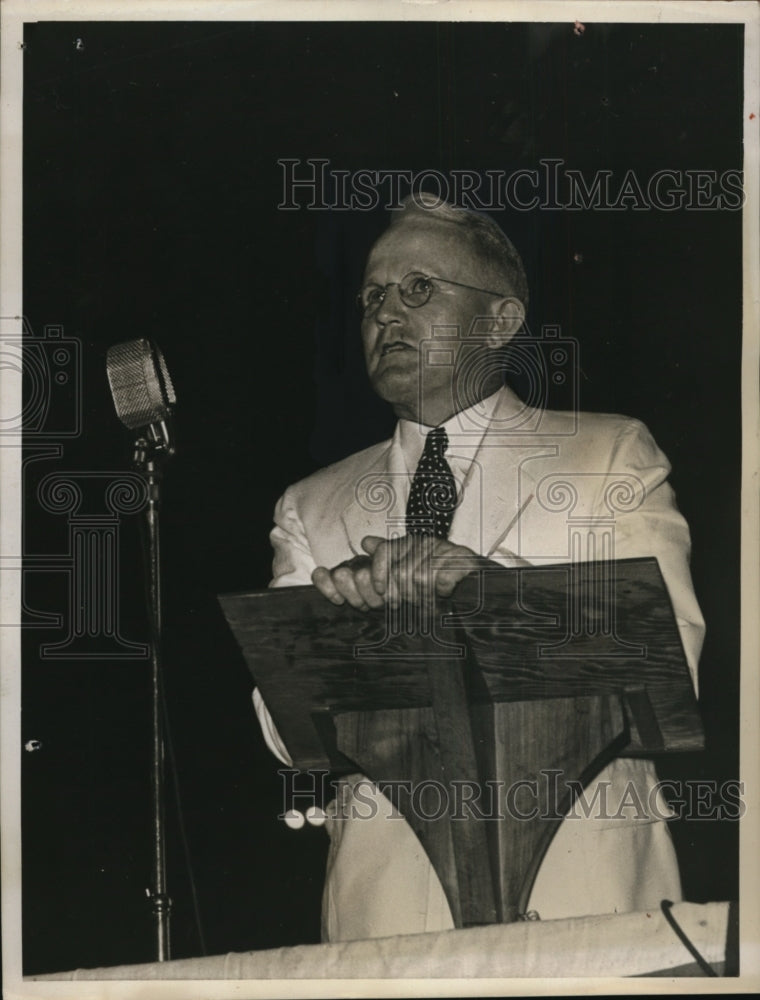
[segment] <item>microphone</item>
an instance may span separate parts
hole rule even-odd
[[[143,338],[114,345],[108,349],[106,359],[106,370],[117,417],[128,429],[137,429],[164,423],[171,415],[171,408],[176,402],[175,391],[160,349],[148,339]]]
[[[117,417],[127,428],[136,432],[132,463],[145,478],[148,501],[145,510],[145,568],[149,626],[151,631],[152,711],[152,755],[151,764],[153,868],[151,886],[148,892],[154,920],[158,962],[166,961],[170,956],[169,915],[172,901],[167,892],[165,828],[165,707],[162,700],[162,604],[159,513],[163,463],[175,453],[170,434],[171,410],[177,399],[162,353],[154,343],[144,338],[113,345],[107,351],[106,370]]]

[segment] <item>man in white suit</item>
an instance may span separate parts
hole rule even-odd
[[[486,558],[507,566],[655,555],[669,592],[694,681],[704,628],[688,573],[689,533],[666,480],[671,466],[641,423],[622,416],[553,412],[525,404],[503,383],[501,351],[518,333],[526,316],[527,286],[520,256],[500,229],[487,217],[419,197],[407,201],[369,253],[360,300],[365,361],[373,387],[400,418],[393,438],[328,467],[288,489],[277,505],[272,540],[275,553],[273,587],[313,583],[331,602],[366,610],[407,600],[419,605],[435,593],[444,597]],[[662,898],[680,899],[678,868],[666,823],[669,814],[650,761],[618,759],[605,768],[585,794],[588,803],[604,784],[607,807],[562,822],[537,875],[528,907],[544,919],[657,907]],[[327,822],[331,842],[323,903],[323,939],[333,941],[447,929],[454,925],[441,885],[412,830],[368,779],[355,775],[343,781]],[[420,500],[413,484],[423,468],[440,485],[444,469],[454,502],[432,511],[429,529],[420,532],[408,527]],[[290,759],[257,691],[253,698],[267,743],[284,762]],[[547,352],[560,367],[565,346],[559,340]]]

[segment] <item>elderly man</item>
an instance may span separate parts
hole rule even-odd
[[[277,505],[272,540],[275,553],[273,587],[313,583],[330,602],[365,610],[409,600],[419,607],[433,592],[444,597],[485,558],[506,566],[655,555],[666,582],[694,679],[704,630],[688,569],[689,534],[666,481],[670,464],[640,422],[622,416],[555,412],[525,405],[503,382],[501,352],[523,325],[528,292],[522,262],[511,242],[488,217],[419,196],[407,200],[370,252],[359,298],[365,359],[372,386],[400,418],[393,438],[330,466],[288,489]],[[669,810],[656,794],[656,775],[650,761],[618,759],[605,768],[587,792],[588,801],[602,782],[607,783],[606,811],[564,820],[553,839],[534,884],[529,905],[543,919],[654,908],[662,898],[680,899],[679,873],[666,822]],[[448,929],[454,925],[441,885],[414,833],[378,789],[358,774],[344,779],[327,824],[331,840],[323,905],[323,938],[331,941]],[[602,547],[593,525],[610,523],[610,489],[622,488],[626,498],[615,511],[614,553]],[[257,691],[253,698],[268,746],[286,763],[290,759]],[[568,503],[557,503],[551,485],[569,483],[577,518],[574,543],[568,541]],[[384,510],[366,501],[367,483],[385,483],[390,499]]]

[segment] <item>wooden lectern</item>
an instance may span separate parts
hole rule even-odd
[[[297,769],[362,773],[375,781],[410,823],[439,875],[457,927],[511,921],[523,915],[535,875],[552,836],[580,789],[615,756],[702,749],[701,723],[677,626],[656,558],[507,569],[487,562],[429,611],[409,605],[364,613],[330,604],[311,586],[220,596],[221,605]]]

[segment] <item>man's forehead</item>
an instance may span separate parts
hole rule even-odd
[[[461,265],[477,267],[480,263],[471,238],[461,225],[429,216],[416,215],[413,219],[396,221],[380,236],[371,249],[367,259],[365,276],[378,267],[386,267],[395,263],[422,269],[433,264],[439,265],[448,261],[456,261]]]

